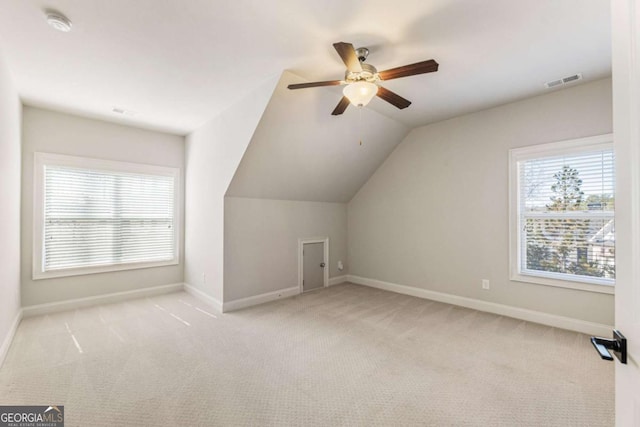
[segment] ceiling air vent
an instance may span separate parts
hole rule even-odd
[[[545,83],[545,87],[548,88],[552,88],[562,86],[582,79],[582,75],[583,74],[580,73],[565,77],[561,79],[555,80]]]

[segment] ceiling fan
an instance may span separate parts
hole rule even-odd
[[[347,67],[344,80],[337,80],[295,84],[288,85],[288,89],[299,89],[324,86],[346,85],[343,91],[343,96],[331,115],[341,115],[351,103],[358,106],[365,106],[375,95],[400,109],[407,108],[412,102],[383,87],[376,82],[438,71],[439,64],[432,59],[379,72],[374,66],[364,63],[370,51],[363,47],[355,49],[351,43],[340,42],[332,44]]]

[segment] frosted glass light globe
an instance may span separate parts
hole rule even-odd
[[[343,93],[349,100],[352,104],[359,107],[366,106],[377,93],[378,87],[376,84],[364,81],[359,81],[348,85],[343,89]]]

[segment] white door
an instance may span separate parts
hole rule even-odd
[[[640,40],[640,0],[612,0],[613,68],[613,123],[616,154],[616,266],[615,313],[616,329],[626,336],[628,349],[627,364],[623,365],[616,360],[616,387],[615,392],[616,426],[622,427],[633,426],[640,426]]]
[[[324,257],[324,243],[320,242],[321,243],[305,243],[303,246],[303,292],[320,288],[324,286],[324,270],[325,266]]]

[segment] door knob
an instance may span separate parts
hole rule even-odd
[[[599,354],[602,359],[612,361],[613,357],[609,351],[609,350],[613,350],[615,356],[619,359],[622,364],[627,364],[627,342],[625,337],[617,330],[613,330],[613,339],[609,339],[598,337],[591,337],[591,343]]]
[[[324,262],[319,265],[321,266],[319,267],[324,268],[326,264]]]

